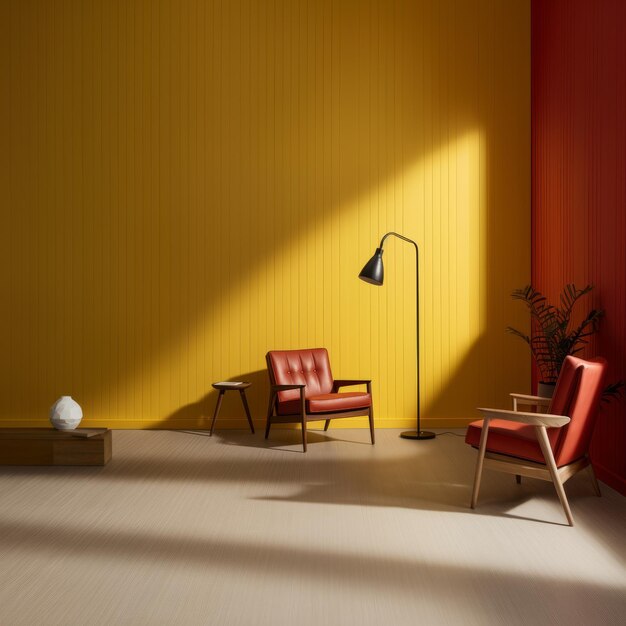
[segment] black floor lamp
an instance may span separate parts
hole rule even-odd
[[[416,336],[417,342],[417,367],[416,371],[417,383],[417,431],[408,431],[401,433],[401,437],[409,439],[415,439],[420,440],[427,439],[431,439],[435,437],[435,433],[427,431],[422,431],[420,425],[420,375],[419,352],[419,251],[416,242],[395,232],[388,232],[382,238],[379,246],[371,258],[362,269],[359,275],[360,279],[368,283],[378,286],[382,286],[384,279],[384,267],[382,257],[384,243],[387,237],[392,235],[412,244],[415,248],[416,260],[416,306],[417,328]]]

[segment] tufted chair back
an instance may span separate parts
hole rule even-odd
[[[306,384],[305,394],[306,398],[317,395],[331,393],[333,386],[333,378],[329,360],[328,351],[324,348],[276,351],[267,352],[266,358],[271,384]],[[300,395],[298,390],[279,391],[278,396],[278,403],[299,399]]]

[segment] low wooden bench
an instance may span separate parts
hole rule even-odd
[[[8,428],[0,430],[0,465],[45,466],[102,466],[110,461],[112,454],[112,435],[109,429],[80,429],[76,431],[61,431],[50,428],[24,428],[20,429]]]

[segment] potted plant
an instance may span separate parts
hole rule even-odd
[[[572,314],[576,303],[593,289],[592,284],[578,290],[573,284],[567,284],[560,296],[560,307],[549,304],[544,296],[530,285],[512,292],[512,298],[523,302],[528,308],[531,314],[532,337],[531,337],[511,327],[506,327],[508,332],[520,338],[528,344],[540,374],[538,389],[538,396],[551,397],[561,368],[566,356],[580,353],[588,342],[588,337],[598,330],[599,321],[604,314],[603,310],[593,309],[576,325],[572,326]],[[605,395],[612,396],[618,395],[624,383],[614,383],[605,389]]]

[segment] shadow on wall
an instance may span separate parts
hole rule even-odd
[[[211,387],[210,391],[198,401],[183,406],[171,414],[163,421],[163,425],[174,425],[182,420],[188,423],[192,421],[198,422],[198,426],[208,427],[214,413],[219,392]],[[268,374],[266,370],[244,373],[243,375],[230,377],[226,380],[251,382],[252,386],[246,389],[246,397],[250,407],[258,407],[268,402],[269,387]],[[239,418],[246,419],[239,394],[234,392],[227,392],[224,396],[217,423],[216,428],[224,425],[220,423],[223,418]],[[252,412],[252,416],[256,421],[262,416]]]
[[[454,400],[454,390],[463,386],[466,379],[472,375],[477,365],[484,356],[487,348],[485,339],[481,337],[475,343],[447,381],[449,392],[424,400],[428,417],[450,417],[450,405]],[[208,428],[216,406],[218,392],[212,388],[198,401],[184,405],[169,415],[161,422],[161,426],[174,428],[183,420],[189,429],[189,423],[196,423],[198,428]],[[265,423],[269,393],[269,379],[267,369],[229,377],[227,380],[252,382],[252,386],[246,390],[246,396],[251,409],[252,416],[257,427]],[[247,430],[247,424],[238,393],[225,393],[216,429],[233,426],[233,418],[237,419],[237,426]],[[469,419],[481,419],[476,408],[485,404],[484,398],[477,398],[474,406],[469,406],[465,416]],[[299,429],[299,424],[275,424],[274,429]],[[503,401],[497,404],[497,408],[509,408],[511,398],[503,397]],[[527,392],[527,389],[510,389],[506,392]],[[316,436],[314,430],[309,432],[309,438]],[[374,396],[375,408],[380,399]],[[334,434],[331,438],[336,441],[338,435]],[[493,379],[492,384],[496,385],[497,381]],[[314,423],[311,428],[315,429]]]
[[[287,3],[279,8],[252,4],[237,22],[227,2],[221,8],[181,5],[175,15],[129,2],[113,21],[106,3],[89,8],[72,23],[17,15],[12,21],[11,115],[4,121],[11,145],[9,246],[5,249],[9,307],[1,311],[7,349],[1,374],[11,388],[10,401],[0,404],[0,419],[38,417],[60,393],[71,391],[95,419],[160,418],[165,427],[212,410],[213,392],[201,397],[212,381],[249,368],[252,415],[265,415],[267,384],[258,368],[267,349],[315,343],[374,363],[386,340],[386,328],[369,344],[370,317],[364,313],[355,325],[351,283],[362,262],[385,229],[418,229],[433,242],[431,254],[448,245],[445,232],[433,232],[434,197],[446,187],[438,150],[466,132],[484,128],[480,149],[480,189],[488,200],[482,216],[480,250],[474,250],[483,298],[476,327],[487,337],[471,347],[461,368],[442,369],[425,403],[433,417],[458,412],[458,395],[438,392],[452,379],[469,407],[476,404],[472,374],[484,367],[496,386],[504,368],[486,366],[503,333],[489,321],[500,305],[490,299],[510,240],[496,237],[509,217],[492,209],[506,191],[498,180],[516,181],[516,163],[506,163],[509,119],[480,93],[497,87],[479,60],[481,54],[496,55],[508,32],[496,29],[478,43],[480,16],[472,6],[449,1],[437,9],[406,2],[390,13],[386,4],[309,3],[306,9]],[[447,311],[445,268],[430,266],[424,281],[445,286],[430,305],[433,319]],[[400,178],[417,163],[427,163],[420,178],[423,198],[403,189]],[[135,34],[119,28],[127,11],[137,17]],[[226,396],[223,416],[236,415],[238,398]],[[400,305],[411,311],[412,295],[400,286]],[[398,367],[398,389],[385,389],[387,395],[406,394]],[[313,231],[315,250],[297,246]],[[398,250],[397,284],[411,282],[402,272]],[[388,357],[392,364],[405,358],[401,349]],[[454,46],[433,39],[433,31]],[[311,286],[326,280],[321,293]],[[52,11],[43,3],[32,11]],[[168,28],[173,16],[181,28]]]

